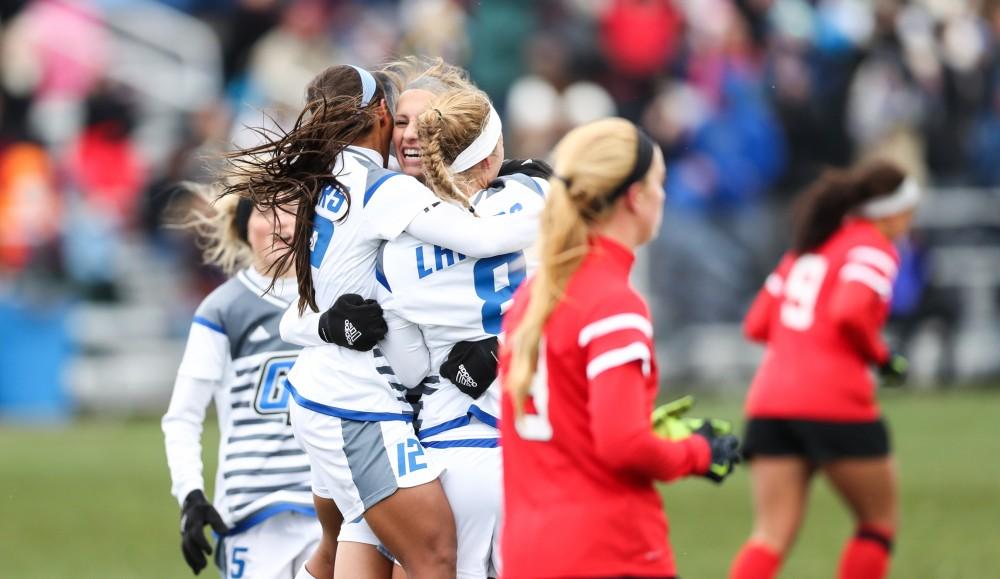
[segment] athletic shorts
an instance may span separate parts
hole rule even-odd
[[[500,576],[499,544],[502,507],[502,475],[501,448],[456,447],[444,448],[427,448],[427,454],[444,469],[441,482],[455,517],[457,540],[457,556],[456,575],[458,579],[481,579]]]
[[[442,467],[441,481],[455,517],[457,541],[456,579],[483,579],[500,576],[499,546],[502,494],[501,448],[452,447],[448,448],[427,448],[427,452],[433,461]],[[383,555],[393,559],[364,520],[343,525],[338,540],[375,545]]]
[[[292,429],[296,439],[308,455],[311,468],[313,493],[322,498],[333,499],[346,522],[358,520],[370,508],[395,493],[397,489],[413,487],[428,483],[438,478],[440,471],[425,454],[425,450],[417,439],[411,424],[403,421],[357,421],[335,417],[305,409],[297,404],[289,404]]]
[[[222,578],[292,578],[314,552],[322,536],[322,527],[315,517],[290,511],[275,515],[238,534],[225,536],[217,549],[216,562]]]
[[[747,423],[743,445],[743,457],[750,460],[755,456],[796,456],[805,458],[811,462],[820,464],[839,459],[886,457],[890,452],[890,442],[887,428],[883,419],[867,422],[842,422],[754,418]]]

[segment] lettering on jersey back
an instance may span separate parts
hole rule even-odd
[[[436,272],[447,268],[467,259],[467,256],[436,245],[419,246],[415,248],[416,265],[418,277],[422,279]],[[428,247],[428,253],[433,250],[433,265],[425,257],[425,247]],[[434,265],[432,270],[429,266]]]
[[[254,402],[254,407],[258,414],[269,416],[283,415],[287,424],[289,421],[288,409],[289,405],[290,393],[286,386],[287,382],[287,375],[295,362],[296,356],[282,356],[269,359],[262,365]]]

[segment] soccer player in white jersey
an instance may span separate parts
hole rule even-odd
[[[379,301],[384,309],[418,325],[430,352],[432,375],[422,384],[417,435],[430,457],[447,469],[440,477],[455,516],[458,542],[457,578],[480,579],[499,576],[499,528],[501,513],[501,464],[497,425],[500,393],[495,378],[495,366],[486,372],[461,353],[466,348],[484,348],[495,351],[502,315],[527,272],[523,250],[475,260],[405,234],[385,245],[380,262],[383,275]],[[518,173],[498,178],[504,154],[500,120],[485,94],[477,90],[459,90],[432,100],[428,109],[417,117],[425,181],[442,199],[472,207],[482,216],[542,210],[547,182]]]
[[[418,325],[430,351],[432,374],[413,391],[422,393],[418,405],[419,438],[429,454],[447,467],[441,479],[456,519],[458,547],[457,578],[497,577],[499,568],[496,545],[500,515],[500,453],[497,443],[498,390],[494,357],[502,314],[525,275],[525,259],[522,251],[477,260],[403,234],[383,247],[378,266],[379,300],[388,311]],[[425,90],[404,90],[399,100],[394,138],[398,154],[416,152],[421,160],[421,173],[441,198],[465,207],[472,203],[477,213],[487,215],[539,210],[544,204],[547,165],[531,161],[511,161],[502,164],[508,171],[523,171],[537,175],[512,174],[497,178],[504,157],[500,121],[484,93],[467,84],[463,89],[428,98]],[[377,541],[362,522],[343,526],[340,549]],[[385,562],[369,556],[365,577],[387,577]],[[390,356],[392,367],[403,367]],[[403,170],[411,166],[402,158]]]
[[[441,201],[417,180],[385,169],[393,122],[378,84],[369,72],[352,66],[334,66],[316,76],[307,89],[308,104],[291,130],[234,157],[238,179],[228,190],[248,196],[260,206],[297,212],[297,227],[277,265],[295,262],[300,298],[282,320],[282,336],[299,331],[304,323],[323,341],[303,350],[288,377],[293,431],[311,459],[314,495],[340,511],[336,516],[324,508],[318,509],[325,537],[336,537],[342,521],[363,517],[386,547],[397,557],[411,579],[455,577],[455,529],[452,514],[438,478],[439,468],[427,457],[412,428],[412,409],[381,374],[370,349],[375,345],[366,329],[345,323],[340,306],[376,296],[375,268],[379,246],[406,231],[422,240],[476,258],[524,248],[537,234],[537,212],[483,218]],[[418,328],[388,315],[389,331],[380,348],[410,361],[402,365],[415,376],[423,376],[430,366]],[[318,312],[328,308],[321,316],[304,314],[307,307]]]
[[[203,237],[206,261],[236,274],[207,297],[196,311],[168,410],[162,422],[173,493],[182,507],[182,553],[196,575],[206,566],[211,549],[203,533],[206,523],[221,537],[216,549],[216,561],[224,578],[292,578],[320,541],[321,531],[312,503],[308,458],[295,441],[288,420],[289,394],[283,381],[300,348],[281,341],[278,331],[280,317],[298,294],[291,271],[286,271],[268,291],[272,279],[266,275],[273,262],[275,240],[291,234],[294,218],[286,214],[277,225],[271,215],[252,210],[250,202],[227,195],[214,204],[212,214],[196,212],[190,222]],[[221,432],[214,505],[204,495],[201,435],[207,407],[214,400]],[[218,188],[193,185],[190,189],[208,205],[218,196]]]

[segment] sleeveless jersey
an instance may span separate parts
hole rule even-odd
[[[290,510],[314,514],[310,483],[310,468],[308,458],[295,441],[288,420],[289,393],[284,379],[300,349],[281,341],[277,326],[290,300],[298,296],[294,280],[279,280],[274,292],[264,295],[269,281],[250,269],[239,273],[211,293],[197,309],[178,374],[192,378],[212,381],[220,385],[213,395],[221,430],[214,504],[234,533],[279,512]]]
[[[456,342],[482,340],[501,333],[502,316],[510,305],[514,292],[526,278],[528,265],[523,251],[479,259],[474,259],[441,247],[424,243],[405,233],[384,246],[379,258],[380,302],[384,308],[419,326],[430,354],[431,375],[415,390],[420,393],[417,428],[421,441],[426,445],[450,446],[445,441],[475,441],[484,446],[496,446],[500,389],[496,382],[475,401],[436,373]],[[539,212],[545,201],[546,182],[522,175],[503,176],[470,199],[478,214],[490,216],[527,210]]]
[[[384,240],[392,240],[398,237],[419,212],[437,201],[433,193],[414,178],[383,169],[381,157],[376,151],[351,145],[338,159],[333,171],[343,188],[327,186],[317,204],[311,248],[311,270],[319,311],[329,308],[340,295],[352,293],[368,298],[376,297],[375,265],[378,251]],[[289,375],[291,394],[300,405],[321,413],[354,420],[410,420],[413,410],[391,389],[374,351],[362,352],[331,345],[305,347]]]

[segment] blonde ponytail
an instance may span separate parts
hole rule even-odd
[[[487,96],[476,88],[448,92],[435,98],[428,109],[418,117],[418,133],[421,145],[423,170],[426,184],[442,199],[455,202],[466,208],[471,208],[466,196],[461,190],[457,182],[466,182],[470,169],[456,176],[449,167],[464,149],[478,137],[489,120],[491,106]]]
[[[189,230],[195,232],[197,245],[201,249],[204,263],[218,267],[229,276],[253,262],[253,252],[248,242],[242,238],[237,222],[237,209],[240,199],[237,195],[223,193],[223,186],[219,184],[208,185],[190,182],[182,182],[179,187],[189,192],[193,199],[188,215],[180,219],[173,227]]]
[[[536,372],[540,353],[540,344],[546,322],[564,295],[567,284],[587,254],[591,227],[605,219],[611,212],[615,204],[600,203],[630,172],[635,163],[638,136],[635,126],[623,119],[614,118],[599,121],[578,127],[566,135],[556,147],[554,154],[554,174],[541,220],[540,267],[531,283],[528,307],[520,323],[506,345],[511,351],[510,366],[503,385],[513,394],[517,416],[523,414],[523,400],[528,396],[532,380]]]

